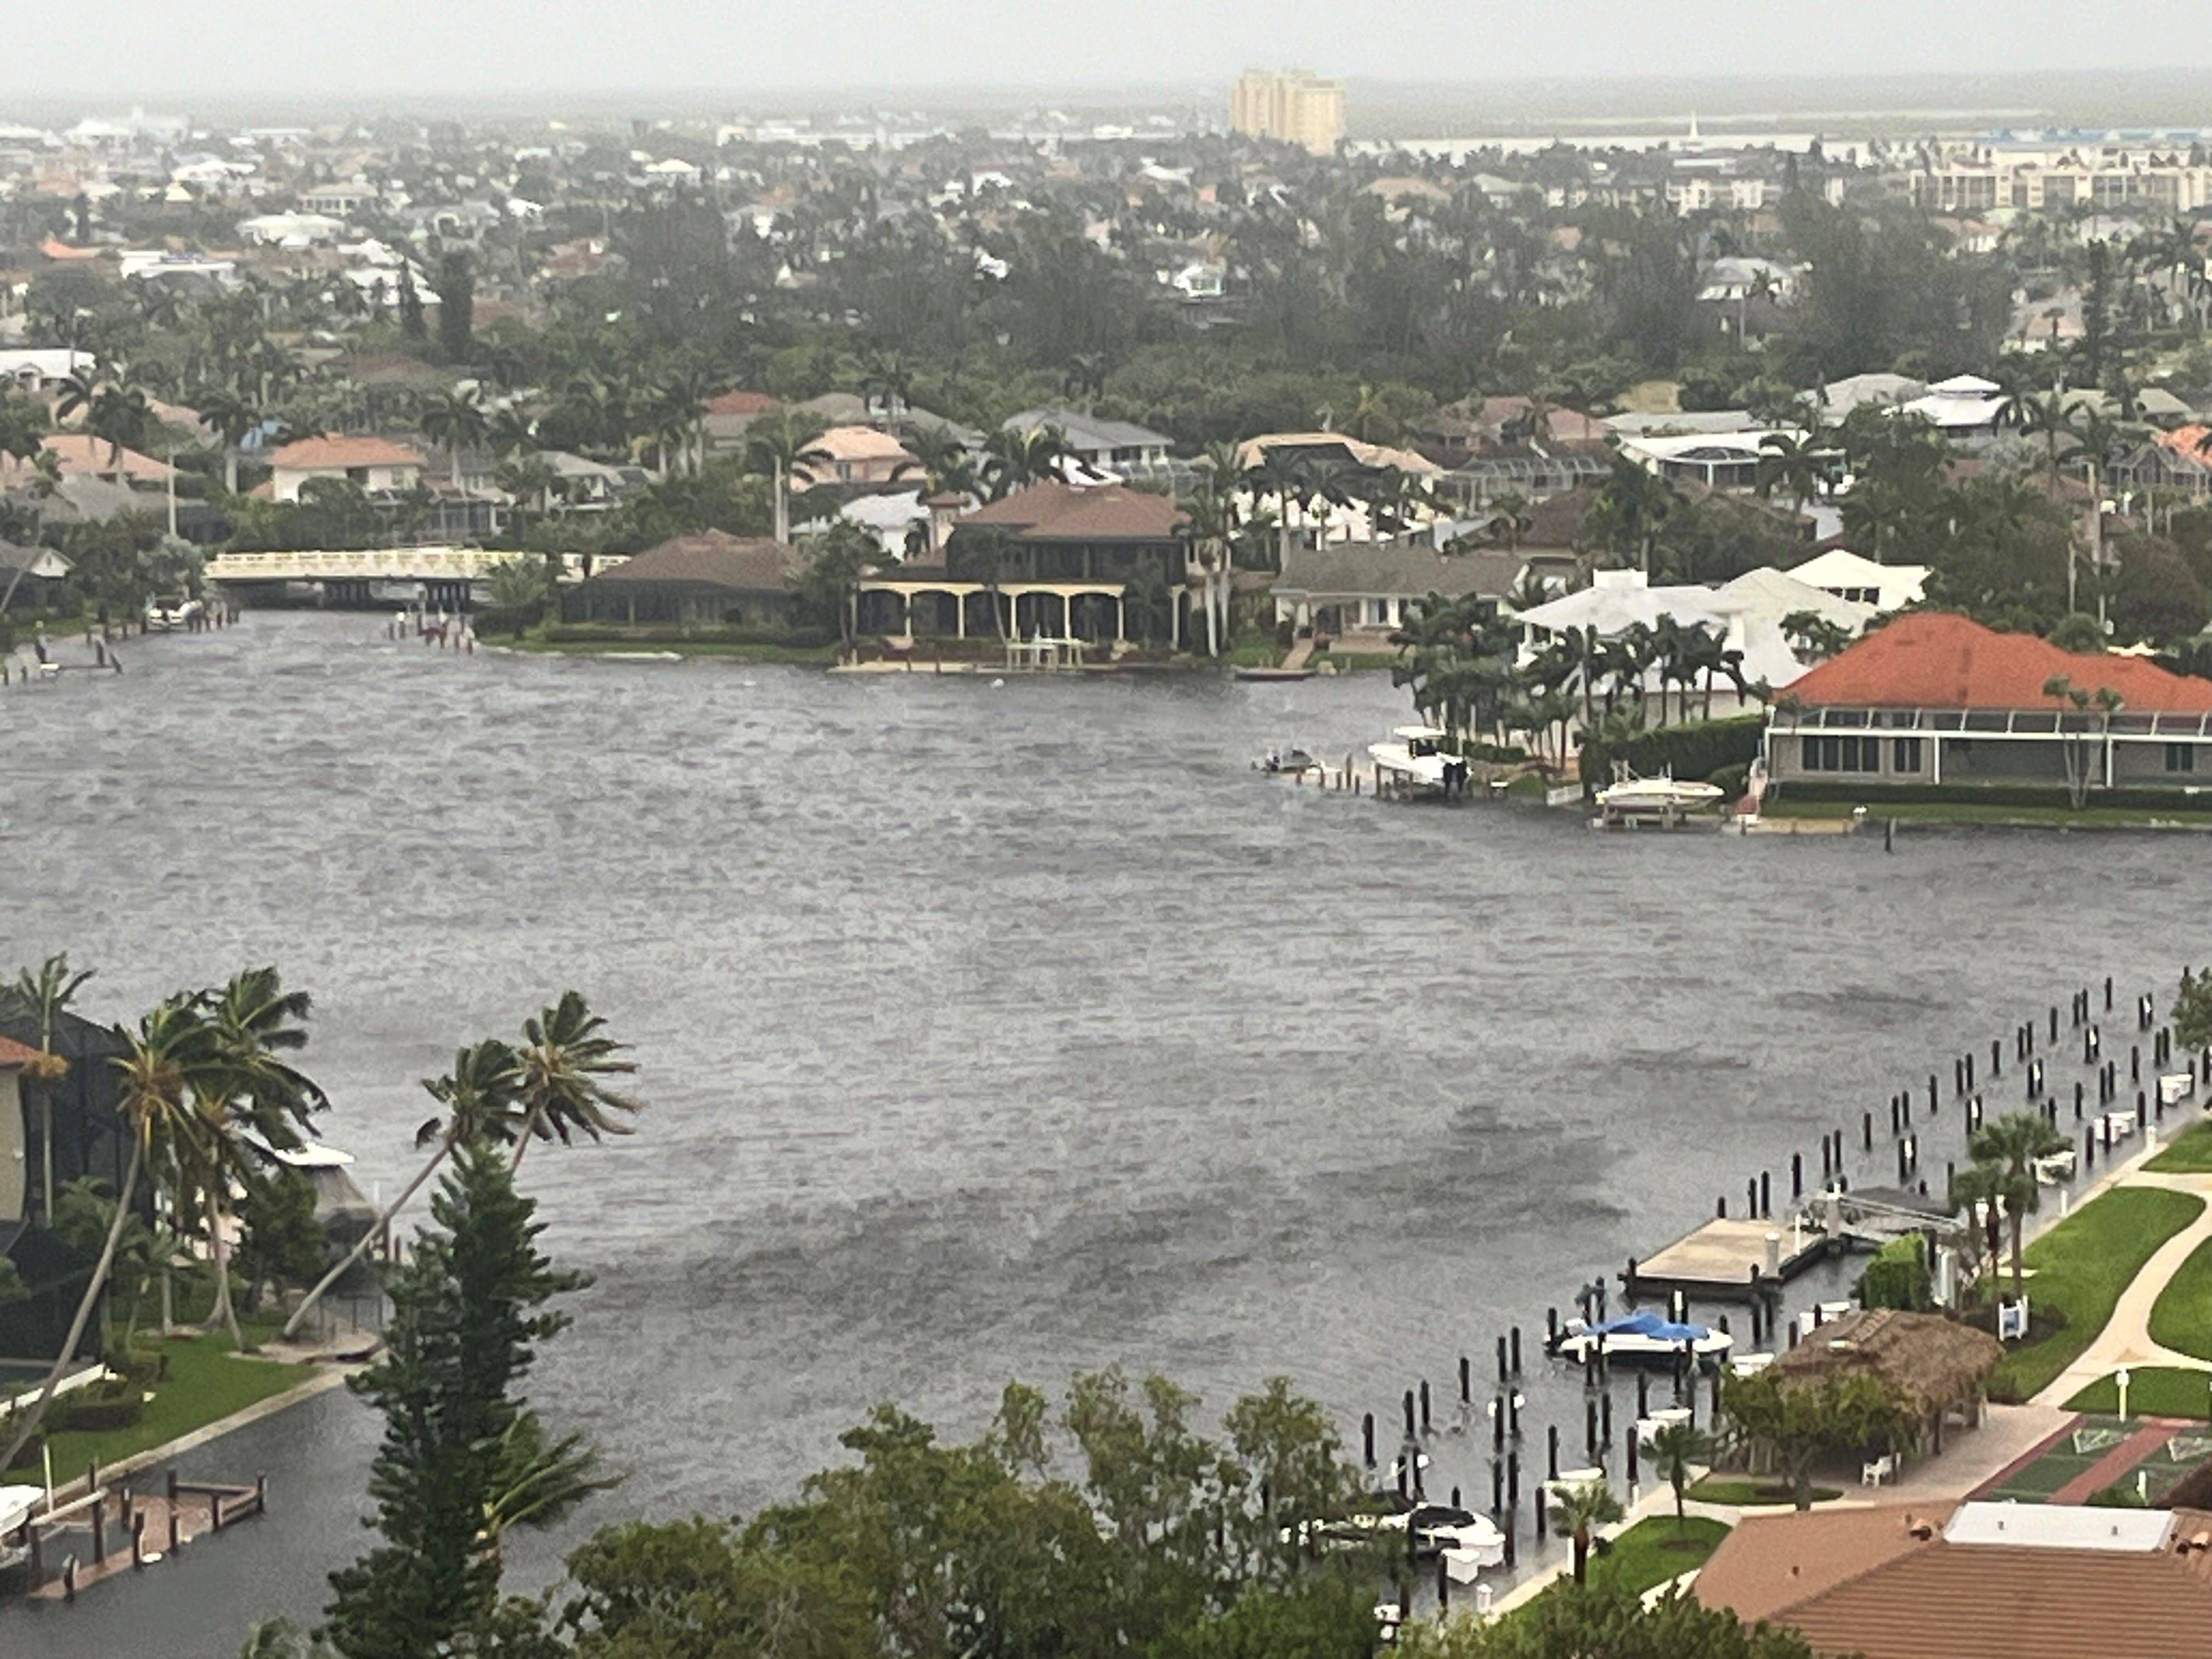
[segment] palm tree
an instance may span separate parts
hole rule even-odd
[[[480,1542],[496,1559],[506,1533],[515,1526],[544,1527],[559,1519],[591,1495],[619,1485],[622,1476],[602,1473],[598,1453],[578,1433],[549,1443],[537,1413],[526,1409],[517,1413],[500,1437],[494,1480],[488,1497]]]
[[[1271,446],[1262,450],[1241,477],[1257,499],[1272,499],[1276,502],[1278,540],[1278,570],[1285,568],[1291,546],[1291,508],[1293,502],[1304,498],[1307,482],[1305,466],[1279,446]]]
[[[36,1399],[28,1409],[9,1413],[15,1428],[0,1455],[0,1468],[10,1468],[41,1420],[60,1379],[70,1365],[111,1273],[141,1175],[146,1167],[190,1133],[191,1094],[202,1075],[222,1062],[211,1028],[198,1012],[199,997],[180,995],[163,1001],[143,1018],[138,1031],[126,1037],[128,1050],[113,1060],[121,1079],[118,1107],[130,1136],[131,1152],[106,1240],[89,1276],[74,1317]]]
[[[40,1217],[50,1228],[55,1214],[53,1094],[70,1066],[55,1047],[55,1031],[60,1019],[85,983],[94,975],[93,970],[70,971],[66,953],[49,957],[37,969],[21,969],[15,984],[0,994],[0,1000],[9,1012],[37,1020],[40,1054],[23,1067],[23,1074],[39,1084],[41,1115]]]
[[[210,1026],[221,1064],[204,1068],[192,1088],[196,1133],[179,1144],[185,1165],[197,1170],[207,1219],[215,1282],[215,1303],[208,1323],[226,1327],[238,1349],[245,1346],[233,1306],[227,1262],[227,1216],[231,1188],[259,1179],[252,1150],[257,1145],[284,1152],[298,1148],[314,1114],[329,1103],[321,1088],[284,1058],[305,1046],[312,1000],[307,992],[284,989],[276,969],[267,967],[245,970],[202,999],[201,1010]]]
[[[378,1239],[388,1237],[392,1221],[459,1146],[465,1143],[507,1144],[520,1139],[522,1062],[513,1047],[501,1040],[488,1039],[457,1052],[453,1070],[442,1078],[424,1080],[422,1086],[439,1104],[442,1115],[428,1119],[416,1132],[416,1147],[435,1146],[432,1155],[344,1256],[331,1267],[295,1309],[283,1328],[280,1340],[293,1339],[308,1313]]]
[[[525,1022],[521,1066],[520,1099],[526,1112],[511,1168],[518,1168],[532,1140],[558,1138],[565,1146],[577,1131],[596,1140],[606,1134],[629,1134],[631,1127],[610,1114],[635,1115],[642,1103],[608,1086],[604,1079],[635,1073],[635,1062],[617,1057],[628,1047],[600,1034],[605,1020],[592,1013],[580,994],[572,989],[563,993],[558,1003]]]
[[[789,495],[793,473],[811,465],[828,465],[832,458],[813,442],[818,430],[783,413],[756,422],[746,433],[747,453],[756,469],[771,473],[774,495],[774,537],[780,544],[790,541]]]
[[[1802,514],[1805,501],[1816,493],[1823,474],[1814,437],[1800,438],[1790,433],[1771,432],[1761,438],[1761,452],[1755,471],[1755,488],[1764,500],[1778,487],[1788,495],[1794,512]]]
[[[1668,1482],[1674,1498],[1678,1534],[1686,1529],[1685,1498],[1692,1466],[1709,1462],[1712,1455],[1712,1439],[1687,1421],[1667,1424],[1653,1435],[1650,1443],[1652,1460],[1662,1477]]]
[[[1648,578],[1651,572],[1653,548],[1660,529],[1679,505],[1679,496],[1667,481],[1624,457],[1615,455],[1607,481],[1599,487],[1591,510],[1617,551],[1637,551],[1640,568]]]
[[[1969,1138],[1968,1152],[1975,1163],[1996,1172],[1998,1193],[2009,1225],[2014,1297],[2018,1300],[2024,1292],[2023,1237],[2025,1217],[2039,1206],[2040,1185],[2034,1168],[2037,1161],[2066,1150],[2072,1143],[2063,1133],[2036,1112],[2013,1112],[1984,1124]]]
[[[237,493],[239,445],[261,422],[260,412],[235,393],[211,386],[197,392],[193,399],[203,425],[223,440],[224,480],[226,493]]]
[[[993,500],[1001,499],[1016,489],[1060,477],[1062,462],[1069,454],[1065,434],[1057,427],[1043,426],[1024,430],[1002,428],[989,434],[985,442],[982,475]]]
[[[452,478],[458,486],[460,477],[459,457],[464,446],[483,442],[489,428],[489,417],[476,389],[450,391],[430,399],[419,416],[423,433],[434,442],[447,446]]]
[[[1587,1560],[1593,1533],[1599,1528],[1619,1522],[1624,1516],[1624,1509],[1602,1477],[1577,1485],[1551,1489],[1551,1523],[1554,1533],[1571,1536],[1573,1551],[1573,1577],[1577,1585],[1585,1582]]]
[[[1204,572],[1206,620],[1208,656],[1218,655],[1226,621],[1226,592],[1230,539],[1235,526],[1234,502],[1209,486],[1179,503],[1191,531]]]
[[[2123,706],[2123,696],[2110,687],[2100,687],[2094,692],[2074,685],[2067,676],[2055,675],[2047,678],[2042,688],[2043,694],[2062,703],[2060,722],[2071,805],[2077,810],[2085,805],[2094,761],[2083,734],[2066,735],[2063,730],[2064,706],[2069,704],[2077,714],[2084,714],[2094,706],[2099,712],[2094,724],[2088,731],[2100,732],[2109,728],[2111,716]]]

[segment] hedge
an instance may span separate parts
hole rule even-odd
[[[1890,1240],[1875,1253],[1858,1281],[1857,1289],[1863,1305],[1869,1309],[1883,1308],[1925,1312],[1933,1307],[1932,1288],[1921,1236],[1911,1234]]]
[[[771,644],[808,649],[826,647],[838,643],[838,635],[832,630],[814,629],[767,629],[721,627],[686,628],[677,624],[562,623],[548,624],[543,637],[550,644],[604,643],[629,645],[660,643],[680,644]]]
[[[1584,735],[1580,772],[1588,794],[1612,782],[1614,761],[1624,762],[1639,775],[1649,777],[1665,773],[1680,781],[1710,781],[1715,773],[1734,767],[1747,767],[1759,754],[1766,717],[1763,712],[1725,719],[1644,731],[1621,745],[1608,744],[1595,733]]]

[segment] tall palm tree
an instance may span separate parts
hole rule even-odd
[[[1002,428],[988,434],[984,445],[983,477],[993,500],[1001,499],[1017,489],[1060,477],[1060,465],[1069,453],[1065,433],[1054,426],[1042,426],[1023,430]]]
[[[1658,532],[1679,505],[1679,496],[1668,482],[1626,458],[1616,454],[1613,459],[1611,471],[1593,501],[1592,511],[1617,551],[1638,553],[1640,568],[1648,578],[1653,569],[1653,550]]]
[[[192,1088],[195,1133],[179,1146],[185,1169],[197,1176],[206,1216],[215,1283],[215,1304],[208,1322],[228,1328],[235,1347],[244,1347],[228,1283],[227,1223],[233,1185],[252,1186],[261,1178],[253,1143],[283,1152],[298,1148],[314,1114],[329,1103],[322,1090],[285,1058],[305,1047],[312,1000],[306,991],[285,990],[276,969],[265,967],[244,970],[202,999],[202,1012],[210,1029],[221,1064],[204,1068]]]
[[[60,1019],[85,983],[94,975],[93,970],[71,971],[65,952],[47,957],[35,972],[27,967],[21,970],[14,985],[0,994],[7,1011],[38,1022],[40,1055],[23,1067],[23,1073],[39,1084],[41,1120],[40,1217],[45,1226],[52,1227],[55,1212],[53,1094],[69,1069],[69,1061],[56,1049],[55,1033]]]
[[[619,1058],[627,1046],[601,1034],[606,1021],[591,1012],[580,992],[564,991],[558,1003],[525,1022],[521,1065],[520,1099],[526,1113],[511,1167],[518,1168],[532,1139],[570,1141],[573,1133],[582,1133],[595,1140],[605,1135],[630,1133],[632,1128],[615,1115],[635,1115],[643,1103],[610,1086],[605,1079],[635,1073],[635,1062]]]
[[[1553,1488],[1551,1493],[1551,1524],[1555,1533],[1570,1536],[1573,1551],[1573,1577],[1577,1585],[1585,1582],[1587,1561],[1592,1537],[1596,1528],[1619,1522],[1626,1511],[1602,1477],[1577,1485]]]
[[[2038,1113],[2015,1111],[1985,1123],[1970,1137],[1967,1152],[1975,1163],[1994,1170],[2009,1229],[2013,1291],[2016,1301],[2024,1291],[2023,1235],[2026,1215],[2039,1206],[2040,1185],[2034,1169],[2037,1161],[2069,1148],[2071,1139]]]
[[[499,1039],[487,1039],[457,1052],[452,1071],[440,1079],[424,1080],[422,1086],[440,1104],[441,1115],[427,1120],[416,1133],[416,1147],[434,1147],[431,1156],[346,1254],[313,1286],[283,1326],[279,1340],[293,1339],[311,1310],[379,1239],[387,1237],[392,1220],[460,1145],[466,1143],[508,1144],[519,1139],[521,1126],[521,1060],[511,1045]]]
[[[478,393],[473,388],[449,391],[428,401],[419,418],[426,437],[447,446],[452,477],[457,485],[460,477],[459,455],[465,446],[482,443],[489,431],[489,417]]]
[[[1208,487],[1179,503],[1190,528],[1204,572],[1206,636],[1208,656],[1218,655],[1226,621],[1226,589],[1230,539],[1235,526],[1235,513],[1232,501]]]
[[[194,394],[193,401],[203,425],[220,437],[224,444],[224,482],[226,492],[235,495],[238,485],[239,445],[261,422],[261,412],[234,392],[218,387],[204,387]]]
[[[1278,570],[1284,568],[1291,545],[1291,509],[1293,502],[1303,499],[1306,489],[1306,468],[1294,457],[1278,446],[1269,446],[1243,472],[1243,480],[1258,499],[1273,499],[1276,504],[1278,539]]]
[[[1794,512],[1802,514],[1805,501],[1816,493],[1822,474],[1814,436],[1801,438],[1792,433],[1773,432],[1765,434],[1760,442],[1761,453],[1755,468],[1755,489],[1763,500],[1778,488],[1789,497]]]
[[[137,1032],[126,1036],[127,1051],[113,1060],[120,1077],[119,1109],[130,1138],[131,1151],[106,1240],[88,1279],[74,1317],[32,1407],[9,1413],[14,1428],[0,1454],[0,1469],[10,1467],[39,1425],[79,1345],[112,1272],[140,1177],[149,1163],[157,1162],[191,1130],[190,1098],[202,1075],[222,1062],[212,1029],[201,1015],[197,996],[179,995],[161,1002],[143,1018]]]
[[[747,453],[755,469],[770,472],[773,488],[775,539],[783,544],[791,540],[789,497],[793,473],[812,465],[828,465],[832,458],[814,441],[818,429],[785,413],[757,420],[746,432]]]

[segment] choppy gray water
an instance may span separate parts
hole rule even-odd
[[[1257,686],[1206,677],[1068,680],[849,677],[723,663],[614,663],[442,653],[383,641],[377,618],[256,613],[237,631],[135,646],[128,674],[0,694],[0,963],[62,949],[99,968],[94,1012],[120,1018],[166,990],[269,959],[319,1000],[311,1066],[338,1102],[326,1129],[387,1192],[410,1168],[422,1079],[574,984],[636,1046],[651,1112],[634,1140],[529,1159],[557,1256],[598,1276],[536,1383],[550,1417],[592,1432],[630,1480],[588,1516],[754,1506],[836,1455],[834,1435],[883,1398],[968,1429],[1012,1376],[1051,1383],[1078,1365],[1166,1370],[1215,1403],[1279,1371],[1356,1423],[1424,1375],[1446,1401],[1458,1352],[1483,1362],[1494,1334],[1674,1234],[1829,1129],[2105,971],[2145,989],[2200,946],[2205,843],[2193,837],[2010,835],[1843,840],[1592,835],[1569,813],[1400,808],[1291,789],[1247,769],[1270,742],[1350,751],[1404,713],[1383,677]],[[313,1613],[349,1527],[373,1424],[342,1395],[198,1459],[270,1466],[279,1518],[64,1612],[0,1615],[0,1651],[34,1632],[40,1652],[228,1652],[254,1612]],[[542,1583],[560,1539],[520,1559]]]

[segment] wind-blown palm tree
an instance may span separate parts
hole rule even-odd
[[[197,1173],[206,1215],[215,1281],[215,1304],[208,1322],[228,1329],[235,1347],[244,1347],[228,1284],[227,1224],[232,1185],[251,1186],[261,1178],[254,1142],[281,1152],[297,1149],[313,1115],[329,1103],[321,1088],[285,1058],[305,1047],[312,1000],[307,992],[285,989],[274,967],[246,969],[202,1000],[202,1014],[211,1030],[220,1064],[204,1068],[191,1089],[196,1132],[178,1147],[185,1167]]]
[[[223,441],[224,483],[226,492],[235,495],[238,485],[239,445],[261,422],[261,413],[237,394],[218,387],[210,387],[195,393],[194,401],[203,425]]]
[[[120,1077],[119,1109],[129,1134],[131,1151],[106,1240],[82,1292],[78,1307],[40,1392],[29,1408],[9,1413],[14,1430],[0,1454],[0,1469],[10,1467],[40,1424],[61,1377],[70,1364],[111,1273],[140,1178],[147,1167],[191,1132],[191,1097],[204,1073],[222,1063],[213,1030],[198,1011],[199,997],[179,995],[157,1005],[127,1038],[128,1050],[113,1060]]]
[[[548,1140],[557,1137],[565,1146],[579,1132],[593,1139],[633,1132],[617,1115],[635,1115],[643,1103],[608,1085],[607,1079],[635,1073],[636,1063],[619,1057],[628,1046],[601,1034],[605,1020],[592,1013],[580,992],[564,991],[558,1003],[526,1022],[520,1060],[521,1069],[520,1099],[526,1113],[511,1167],[518,1168],[532,1139]]]
[[[1001,499],[1017,489],[1061,477],[1061,464],[1069,454],[1065,434],[1056,427],[1044,426],[1022,430],[1002,428],[989,434],[985,441],[982,476],[993,500]]]
[[[1619,1522],[1626,1512],[1602,1478],[1551,1491],[1551,1524],[1555,1533],[1571,1537],[1573,1553],[1573,1577],[1577,1585],[1584,1583],[1591,1538],[1597,1528]]]
[[[23,1074],[38,1083],[40,1103],[41,1127],[40,1214],[45,1224],[51,1226],[55,1214],[53,1094],[69,1069],[69,1061],[56,1050],[55,1033],[61,1018],[84,984],[94,975],[93,970],[71,971],[65,952],[46,958],[36,971],[22,969],[15,984],[0,994],[0,1002],[9,1012],[37,1021],[40,1054],[23,1067]]]
[[[1779,488],[1790,499],[1794,512],[1802,513],[1805,501],[1816,493],[1823,474],[1815,446],[1818,440],[1784,432],[1765,434],[1759,443],[1762,452],[1755,468],[1755,489],[1763,499]]]
[[[1243,474],[1243,480],[1258,499],[1273,499],[1276,504],[1278,541],[1277,569],[1285,568],[1291,547],[1291,510],[1293,503],[1304,498],[1307,484],[1307,469],[1293,456],[1278,446],[1271,446],[1263,450]]]
[[[521,1123],[522,1062],[513,1047],[501,1040],[488,1039],[457,1052],[452,1071],[440,1079],[424,1080],[422,1086],[439,1104],[442,1115],[428,1119],[416,1133],[416,1148],[435,1147],[430,1157],[351,1248],[308,1292],[282,1328],[282,1340],[294,1337],[309,1312],[379,1238],[387,1237],[392,1221],[462,1143],[508,1144],[519,1139]]]
[[[1654,546],[1659,531],[1680,503],[1678,495],[1668,482],[1625,457],[1615,455],[1608,477],[1599,488],[1591,511],[1606,531],[1609,543],[1620,552],[1637,552],[1640,568],[1648,578],[1652,572]]]
[[[483,442],[489,428],[489,420],[478,393],[472,389],[450,391],[431,399],[423,409],[419,419],[425,436],[447,447],[452,477],[457,485],[460,477],[459,457],[465,447]]]

